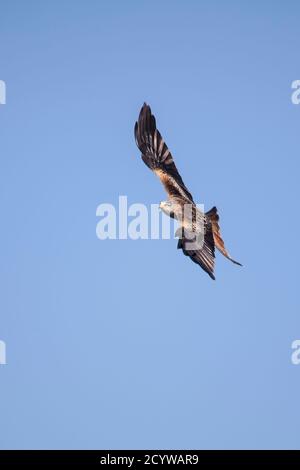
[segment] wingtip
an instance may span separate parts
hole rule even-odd
[[[231,258],[229,259],[235,264],[242,267],[244,266],[239,262]]]
[[[139,117],[139,119],[143,119],[141,118],[145,116],[149,113],[149,110],[151,115],[151,110],[149,106],[146,102],[144,102],[140,110]]]
[[[145,102],[144,101],[142,108],[141,107],[141,112],[145,112],[150,111],[151,114],[151,109],[149,105]]]

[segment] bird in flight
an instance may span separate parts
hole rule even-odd
[[[142,155],[141,156],[144,162],[160,179],[168,195],[168,200],[160,203],[161,210],[169,216],[176,219],[179,223],[179,227],[176,231],[175,235],[179,238],[177,248],[182,250],[185,255],[190,257],[192,261],[199,265],[213,279],[215,279],[214,270],[215,248],[217,248],[223,255],[234,263],[241,266],[241,264],[231,258],[225,247],[223,240],[220,233],[219,218],[216,206],[204,213],[198,209],[191,194],[185,185],[177,169],[172,156],[168,148],[156,126],[156,121],[154,115],[152,115],[150,106],[145,103],[141,109],[138,120],[135,124],[134,132],[136,143]]]

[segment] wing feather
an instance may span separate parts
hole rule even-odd
[[[178,242],[178,249],[182,249],[184,255],[189,256],[193,262],[197,264],[215,281],[214,270],[215,250],[215,246],[213,237],[212,232],[209,226],[205,226],[205,230],[204,239],[201,246],[197,247],[196,237],[196,233],[184,231],[182,237]]]
[[[150,106],[144,103],[134,130],[136,143],[142,154],[142,158],[146,165],[157,174],[165,188],[170,198],[178,196],[191,202],[193,202],[192,196],[186,187],[177,169],[170,151],[168,148],[156,126],[156,121],[154,116],[152,115]]]

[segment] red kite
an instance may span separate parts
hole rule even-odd
[[[142,154],[142,158],[144,162],[160,179],[168,195],[168,200],[160,203],[160,207],[162,211],[179,222],[179,227],[176,232],[176,236],[179,237],[177,248],[182,250],[185,255],[188,256],[214,279],[214,269],[215,247],[227,258],[236,264],[241,266],[241,264],[231,258],[226,249],[220,233],[219,218],[216,207],[214,207],[206,213],[201,212],[197,207],[190,192],[186,187],[176,167],[171,154],[160,133],[156,127],[156,121],[151,112],[151,108],[145,103],[142,108],[134,130],[136,143]]]

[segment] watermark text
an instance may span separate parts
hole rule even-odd
[[[6,363],[6,343],[4,341],[0,340],[0,365],[5,365]]]
[[[291,100],[293,104],[298,105],[300,104],[300,80],[294,80],[292,83],[291,88],[296,91],[294,91],[291,96]]]
[[[2,105],[6,104],[6,85],[4,81],[2,80],[0,80],[0,105]]]
[[[109,203],[103,203],[98,206],[96,210],[96,216],[100,219],[97,224],[96,229],[96,234],[98,239],[103,240],[109,239],[113,240],[132,239],[130,240],[147,239],[171,239],[175,237],[184,239],[185,246],[185,250],[189,250],[202,249],[204,241],[205,225],[204,204],[185,203],[181,204],[170,200],[161,202],[160,204],[152,204],[148,207],[141,203],[134,203],[128,206],[127,196],[119,196],[119,201],[117,207]]]
[[[292,364],[296,365],[300,365],[300,340],[294,340],[292,343],[291,348],[294,350],[291,356],[291,360]]]

